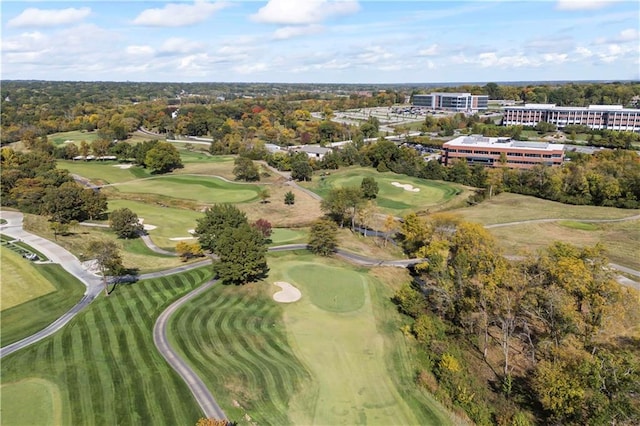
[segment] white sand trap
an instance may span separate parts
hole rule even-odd
[[[150,224],[145,224],[144,222],[144,218],[139,218],[139,223],[142,224],[143,224],[143,229],[147,231],[156,229],[158,227]]]
[[[174,241],[178,241],[191,240],[195,239],[195,237],[172,237],[174,238],[169,238],[169,240]]]
[[[416,188],[412,186],[414,185],[408,184],[403,184],[395,181],[391,183],[392,185],[397,187],[402,188],[407,191],[414,192],[419,192],[420,190],[420,188]]]
[[[117,164],[112,166],[118,168],[123,169],[128,169],[132,167],[134,165],[130,164]]]
[[[195,229],[189,229],[187,232],[192,235],[195,235],[196,233]]]
[[[273,295],[273,299],[278,302],[283,303],[291,303],[299,300],[302,295],[300,291],[294,286],[287,282],[274,282],[274,284],[282,289]]]

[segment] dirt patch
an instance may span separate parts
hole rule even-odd
[[[281,303],[290,303],[298,301],[302,295],[300,291],[295,287],[289,283],[280,281],[278,282],[274,282],[274,284],[282,289],[274,294],[273,297],[274,300]]]
[[[419,192],[420,190],[420,188],[416,188],[412,186],[414,185],[408,184],[404,184],[397,182],[393,181],[395,182],[391,182],[391,185],[398,187],[410,192]]]

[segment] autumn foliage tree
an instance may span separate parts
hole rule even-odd
[[[180,257],[183,262],[195,257],[201,257],[204,255],[203,251],[198,242],[194,242],[190,243],[186,241],[181,241],[176,244],[176,254]]]

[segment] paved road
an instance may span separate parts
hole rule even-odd
[[[170,317],[184,304],[200,295],[212,287],[218,280],[212,280],[197,288],[173,303],[164,311],[161,313],[156,322],[153,331],[153,336],[154,342],[160,353],[171,366],[183,379],[191,391],[202,410],[206,418],[227,419],[226,415],[217,403],[209,390],[200,378],[184,361],[170,345],[167,338],[167,325]]]
[[[22,230],[22,213],[2,211],[0,216],[9,222],[0,227],[3,233],[17,239],[21,239],[42,253],[54,262],[59,263],[67,270],[82,281],[88,287],[85,296],[72,309],[43,330],[18,342],[0,349],[0,358],[38,341],[56,332],[67,323],[79,312],[96,298],[102,289],[100,278],[84,270],[78,259],[57,244]],[[166,332],[168,320],[182,305],[205,292],[217,282],[212,280],[189,293],[169,306],[157,319],[153,332],[154,342],[160,353],[184,380],[207,417],[226,419],[226,416],[202,381],[168,343]],[[420,262],[422,259],[382,260],[370,258],[343,250],[338,248],[336,255],[357,264],[365,266],[379,266],[406,267]],[[200,262],[163,271],[140,275],[138,279],[149,279],[177,273],[207,265],[212,259],[207,259]],[[308,249],[307,244],[292,244],[272,247],[268,251],[282,251]],[[142,240],[154,251],[159,250],[148,237]],[[624,268],[625,272],[640,276],[640,272],[612,264],[612,267]],[[630,283],[620,282],[625,285],[638,286],[637,282],[619,276]],[[163,250],[164,254],[175,254]],[[630,220],[634,218],[621,219]]]
[[[0,231],[6,235],[24,242],[43,254],[53,263],[57,263],[83,283],[86,287],[85,294],[79,302],[64,314],[45,328],[34,334],[12,344],[0,348],[0,358],[41,340],[53,334],[59,330],[98,296],[103,289],[101,278],[85,270],[79,260],[65,249],[55,243],[25,231],[22,226],[23,216],[20,212],[0,211],[0,216],[8,222],[0,226]]]

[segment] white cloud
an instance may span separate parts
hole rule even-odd
[[[439,45],[437,44],[433,44],[428,47],[419,51],[418,54],[420,56],[437,56],[440,51]]]
[[[530,67],[535,67],[540,65],[539,60],[530,59],[529,57],[522,54],[499,54],[495,52],[484,52],[472,57],[466,57],[463,53],[452,58],[452,62],[460,64],[470,64],[477,65],[483,68],[518,68],[527,66]]]
[[[336,70],[345,69],[351,67],[351,63],[347,61],[337,59],[333,59],[331,60],[317,65],[315,68],[320,69],[327,69]]]
[[[137,56],[150,56],[154,55],[155,51],[151,46],[145,45],[130,45],[126,47],[125,51],[128,55]]]
[[[91,9],[87,7],[82,8],[50,9],[27,8],[19,15],[8,22],[8,27],[50,27],[68,24],[74,24],[82,20],[91,14]]]
[[[33,32],[23,33],[18,36],[9,38],[2,38],[2,51],[7,52],[19,52],[37,49],[46,40],[46,36],[42,33],[37,31]]]
[[[639,39],[640,37],[640,33],[637,29],[631,28],[630,29],[626,29],[620,32],[617,38],[618,41],[622,42],[635,41]]]
[[[240,74],[251,74],[265,71],[269,69],[268,65],[264,63],[254,63],[250,64],[243,64],[232,67],[232,70]]]
[[[556,9],[559,10],[569,11],[584,10],[595,10],[603,8],[615,2],[617,0],[559,0],[556,4]]]
[[[179,54],[191,53],[203,49],[204,45],[202,43],[184,38],[178,37],[173,37],[166,40],[160,48],[159,50],[161,53],[170,54],[181,53]]]
[[[250,17],[255,21],[265,23],[291,25],[306,25],[319,23],[332,16],[346,15],[355,13],[359,11],[360,7],[357,0],[343,0],[339,1],[319,0],[270,0],[267,4],[259,9],[257,13]]]
[[[593,56],[593,52],[587,48],[583,47],[580,46],[575,49],[575,53],[581,56],[582,57],[587,58]]]
[[[278,29],[273,33],[273,38],[277,40],[283,40],[295,37],[310,35],[319,33],[323,31],[323,27],[320,25],[308,25],[306,26],[286,26]]]
[[[216,12],[228,6],[226,2],[216,2],[212,3],[207,1],[198,0],[193,4],[181,4],[171,3],[164,6],[164,8],[157,8],[147,9],[142,12],[133,20],[133,24],[145,26],[166,27],[178,27],[190,25],[205,21]]]
[[[366,47],[364,52],[360,53],[356,56],[358,62],[366,64],[371,64],[386,61],[392,58],[393,54],[383,48],[379,46]]]
[[[547,53],[542,56],[543,59],[547,62],[549,62],[557,64],[566,62],[568,59],[568,54],[564,53],[561,54],[557,53]]]

